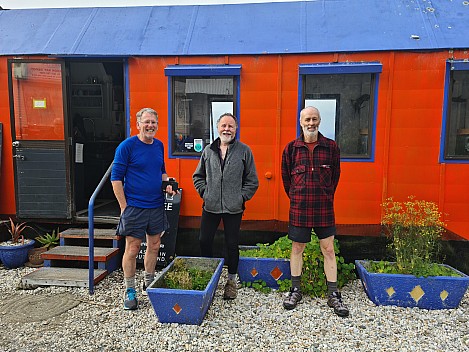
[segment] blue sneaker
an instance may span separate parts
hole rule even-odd
[[[125,292],[124,299],[124,310],[136,310],[138,307],[138,302],[136,296],[136,292],[134,288],[127,288]]]

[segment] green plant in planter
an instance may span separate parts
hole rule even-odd
[[[407,201],[399,202],[390,197],[382,203],[383,215],[381,223],[384,227],[385,233],[391,241],[388,246],[395,260],[395,264],[385,261],[373,262],[368,263],[368,269],[373,272],[383,273],[410,274],[417,276],[459,276],[450,269],[434,263],[437,258],[439,251],[439,242],[444,231],[444,223],[437,204],[431,201],[417,200],[414,196],[409,196]]]
[[[306,247],[303,253],[302,292],[313,297],[326,297],[327,291],[326,278],[324,272],[324,259],[320,248],[319,239],[313,233],[311,242],[307,243]],[[250,257],[273,258],[282,258],[289,259],[290,257],[292,242],[285,236],[270,244],[258,244],[259,249],[251,249],[244,251],[240,251],[240,256]],[[344,258],[339,255],[339,243],[335,238],[334,243],[336,256],[338,273],[338,287],[341,288],[351,280],[356,278],[354,270],[355,267],[353,263],[345,263]],[[284,292],[289,291],[291,284],[291,280],[279,280],[279,291]]]
[[[32,229],[33,228],[27,225],[26,226],[26,222],[20,223],[16,223],[10,218],[9,217],[9,222],[6,226],[11,237],[10,243],[14,245],[16,244],[20,244],[24,245],[25,243],[25,239],[23,233],[24,230],[28,228]]]
[[[213,271],[206,270],[195,268],[191,268],[187,267],[183,261],[176,260],[173,266],[172,270],[168,271],[164,278],[165,286],[172,289],[195,290],[204,290],[211,279]]]
[[[43,235],[39,236],[35,238],[42,246],[48,250],[55,247],[59,245],[59,239],[60,241],[59,233],[59,229],[55,230],[53,230],[52,233],[47,233]]]

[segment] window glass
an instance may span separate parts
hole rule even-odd
[[[315,106],[320,110],[321,118],[320,132],[328,138],[335,139],[339,146],[342,158],[371,158],[371,143],[373,116],[374,110],[372,97],[374,92],[375,78],[375,73],[352,73],[338,74],[312,74],[304,76],[304,106]]]
[[[460,159],[469,160],[469,105],[468,101],[469,95],[469,70],[459,70],[455,69],[450,71],[450,77],[449,86],[447,92],[448,96],[446,110],[447,110],[446,125],[445,157],[449,159]]]
[[[205,146],[210,143],[218,137],[216,126],[216,120],[224,113],[228,112],[236,115],[235,106],[235,97],[236,77],[216,76],[200,77],[184,77],[172,76],[172,83],[173,90],[172,103],[172,130],[173,134],[172,155],[192,155],[199,156]]]
[[[13,100],[15,124],[15,140],[64,140],[64,117],[62,89],[62,69],[60,63],[20,62],[11,62]]]

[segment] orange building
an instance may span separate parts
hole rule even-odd
[[[323,9],[317,2],[301,2],[231,5],[84,9],[0,10],[0,122],[3,126],[0,185],[0,214],[41,222],[85,222],[88,199],[112,161],[115,148],[125,137],[136,134],[135,113],[143,107],[152,107],[160,113],[158,137],[166,146],[166,168],[183,190],[180,227],[197,227],[202,203],[191,182],[201,149],[217,136],[212,123],[221,113],[229,110],[239,117],[238,137],[253,150],[260,182],[256,195],[247,205],[242,228],[269,231],[282,231],[287,227],[289,202],[282,185],[280,170],[281,154],[285,145],[299,134],[298,119],[300,110],[309,104],[320,107],[323,121],[320,130],[337,141],[341,150],[341,177],[335,199],[336,218],[339,234],[377,235],[380,231],[381,202],[389,196],[401,201],[410,195],[437,203],[446,215],[447,231],[469,240],[469,68],[467,8],[453,2],[438,4],[431,12],[424,1],[416,1],[416,8],[397,9],[391,3],[377,5],[370,0],[360,4],[328,3]],[[113,222],[118,208],[111,209],[114,198],[108,181],[98,199],[97,222]]]

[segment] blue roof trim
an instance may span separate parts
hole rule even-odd
[[[469,164],[469,159],[460,157],[447,158],[445,155],[446,147],[446,140],[448,120],[449,98],[450,98],[449,94],[450,88],[451,83],[450,78],[451,77],[450,72],[453,70],[469,70],[469,61],[456,61],[448,60],[446,63],[445,81],[444,88],[444,95],[443,110],[441,131],[440,140],[439,163],[458,164]]]
[[[247,55],[277,54],[362,52],[367,51],[469,49],[469,27],[467,23],[469,8],[462,1],[392,0],[378,2],[374,0],[348,1],[317,0],[268,3],[168,6],[125,7],[0,10],[0,55],[115,56],[228,55],[242,54]]]
[[[451,70],[469,70],[469,61],[448,61]]]
[[[166,76],[239,76],[241,71],[241,65],[175,65],[173,66],[167,66],[164,70]]]
[[[303,64],[299,65],[299,74],[340,74],[363,73],[382,73],[382,64],[377,62],[370,62],[366,63],[360,62],[353,62],[349,63],[330,63],[308,64]]]

